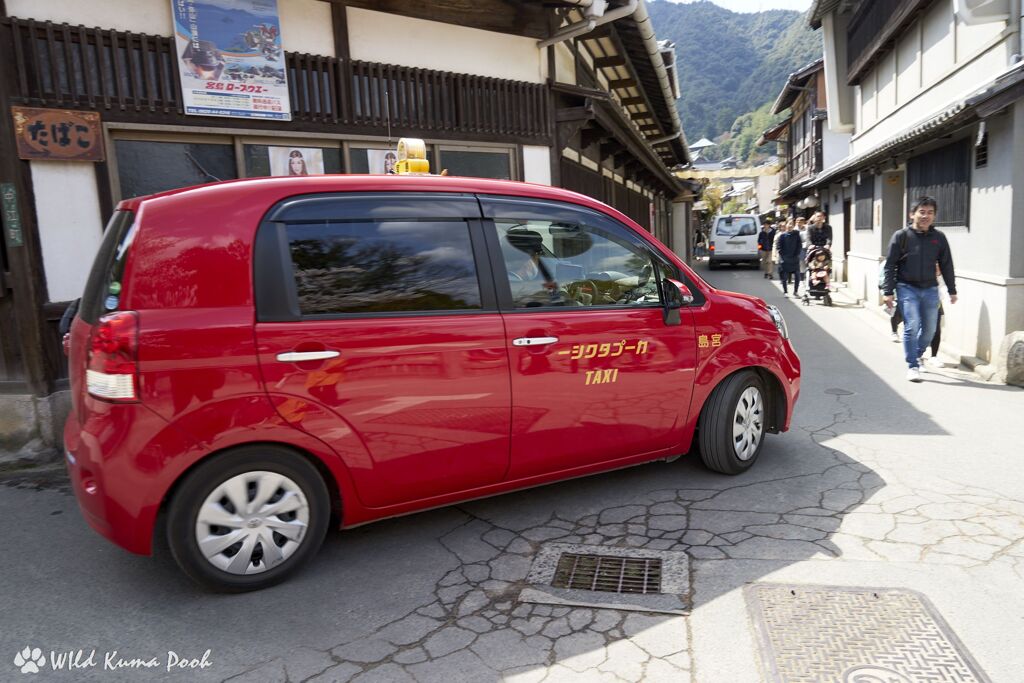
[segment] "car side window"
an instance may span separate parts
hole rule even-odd
[[[461,220],[441,221],[394,221],[289,223],[286,232],[300,310],[303,316],[350,314],[481,310],[481,296],[467,222]]]
[[[545,306],[583,307],[612,306],[661,305],[651,254],[647,250],[606,230],[585,224],[540,220],[511,220],[497,219],[494,224],[514,307],[518,309]]]

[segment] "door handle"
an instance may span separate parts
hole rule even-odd
[[[280,353],[276,355],[276,360],[283,362],[300,362],[307,361],[324,360],[338,357],[341,353],[337,351],[323,350],[325,351],[292,352]]]
[[[521,347],[545,345],[556,343],[560,340],[556,337],[521,337],[513,340],[513,346]]]

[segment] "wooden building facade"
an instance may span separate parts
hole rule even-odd
[[[66,0],[0,0],[0,180],[5,192],[5,216],[17,224],[18,234],[6,229],[0,257],[0,395],[49,396],[66,389],[66,367],[56,327],[68,302],[78,297],[107,220],[121,198],[218,180],[269,175],[268,148],[281,145],[319,149],[325,173],[372,172],[373,155],[406,135],[426,139],[433,169],[446,168],[451,175],[487,176],[558,185],[588,194],[622,211],[672,246],[673,204],[692,200],[670,169],[688,163],[686,143],[674,106],[678,94],[673,49],[655,40],[643,1],[609,2],[603,13],[584,2],[426,0],[414,3],[391,0],[278,0],[291,111],[290,122],[186,115],[183,103],[169,0],[113,0],[101,3],[77,3]],[[18,157],[11,107],[99,114],[103,150],[102,161],[23,160]]]

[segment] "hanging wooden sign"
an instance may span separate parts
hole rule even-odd
[[[11,107],[19,158],[34,160],[48,159],[102,162],[105,158],[100,117],[98,112],[19,107]]]

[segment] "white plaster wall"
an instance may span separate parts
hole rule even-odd
[[[524,145],[523,150],[523,181],[551,185],[551,149],[546,146],[540,146]]]
[[[50,301],[66,301],[80,298],[103,232],[94,164],[85,162],[34,161],[30,165],[44,268]]]
[[[926,86],[940,79],[948,72],[955,62],[954,19],[952,0],[941,0],[929,7],[922,20],[922,80]]]
[[[673,252],[686,263],[692,265],[692,251],[689,226],[689,218],[691,214],[692,204],[688,202],[672,202],[671,209],[671,242]]]
[[[330,3],[320,0],[278,0],[278,9],[281,26],[282,45],[285,51],[332,57],[335,56],[334,36]]]
[[[952,0],[941,0],[932,5],[924,16],[902,36],[895,50],[895,59],[885,58],[873,69],[867,73],[861,86],[863,103],[858,112],[860,117],[852,144],[852,153],[858,154],[868,150],[907,128],[935,114],[959,99],[969,95],[1009,65],[1009,56],[1013,50],[1012,40],[998,40],[1006,22],[993,22],[976,27],[968,27],[955,21]],[[896,90],[896,105],[890,108],[890,99],[875,91],[876,82],[880,91],[890,80],[891,74],[895,74]],[[874,119],[867,110],[869,94],[880,110]]]
[[[123,30],[165,36],[172,36],[171,5],[167,0],[108,0],[88,2],[81,0],[6,0],[8,14],[17,17],[68,23],[74,25],[82,24],[88,27]]]
[[[576,71],[575,58],[569,46],[572,42],[566,41],[555,44],[555,56],[556,80],[563,83],[576,84]]]
[[[350,51],[353,59],[381,62],[539,83],[545,82],[541,52],[534,39],[349,7],[347,11]]]
[[[918,94],[921,88],[920,73],[920,26],[916,25],[907,32],[900,40],[897,47],[897,98],[899,106],[906,103]]]
[[[989,42],[998,36],[1007,24],[1000,22],[988,22],[972,25],[966,24],[957,17],[955,29],[956,33],[956,60],[958,64],[970,59]]]
[[[873,125],[877,118],[877,108],[875,87],[876,79],[876,74],[871,71],[860,84],[861,115],[858,124],[858,130],[862,130]]]
[[[822,158],[823,168],[827,169],[845,159],[849,153],[849,149],[850,135],[843,133],[834,133],[828,126],[824,126],[822,136]]]
[[[896,89],[896,51],[890,51],[881,61],[877,73],[878,101],[877,105],[879,118],[883,118],[891,114],[897,106]]]
[[[896,110],[892,115],[872,126],[859,121],[857,133],[851,141],[853,154],[858,154],[871,149],[906,129],[936,114],[960,99],[968,96],[1008,66],[1006,43],[1002,43],[973,60],[938,84],[928,88],[912,101]]]
[[[975,168],[972,159],[969,231],[946,231],[957,269],[1006,277],[1010,276],[1010,250],[1014,195],[1013,176],[1020,150],[1015,148],[1013,121],[1010,115],[991,117],[987,122],[988,138],[988,162],[985,168]],[[1024,188],[1017,188],[1018,199],[1024,193]],[[976,127],[971,136],[972,143],[976,137]],[[1024,232],[1024,224],[1018,227]]]

